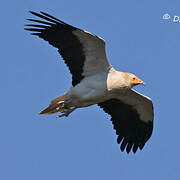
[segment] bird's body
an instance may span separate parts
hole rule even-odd
[[[109,70],[109,72],[97,74],[95,76],[91,76],[82,80],[82,82],[77,85],[76,86],[71,88],[68,92],[68,94],[71,98],[71,99],[75,98],[77,100],[77,104],[75,106],[80,107],[91,106],[89,105],[97,104],[101,102],[105,101],[114,97],[117,93],[121,92],[121,94],[123,94],[124,88],[123,86],[114,86],[116,85],[111,82],[113,82],[113,78],[112,77],[114,73],[117,73],[117,70],[116,72],[113,68]],[[121,72],[118,74],[120,75],[117,80],[120,78],[121,78]],[[112,83],[107,83],[110,82]]]
[[[65,94],[54,99],[47,108],[40,112],[40,114],[50,114],[60,112],[61,114],[57,117],[67,116],[75,110],[75,109],[89,106],[97,104],[107,113],[111,115],[114,128],[118,137],[117,142],[121,144],[121,150],[124,151],[125,147],[128,154],[132,148],[134,154],[138,149],[142,149],[147,140],[149,139],[152,133],[153,125],[153,107],[151,99],[138,93],[132,89],[132,87],[139,84],[143,84],[143,81],[138,78],[134,75],[130,73],[122,72],[115,70],[108,62],[105,51],[105,41],[101,38],[86,31],[73,27],[58,19],[46,13],[42,12],[39,14],[31,11],[32,14],[47,21],[28,19],[30,21],[42,24],[41,25],[31,24],[26,26],[34,27],[25,29],[36,33],[31,33],[49,42],[52,46],[56,47],[67,65],[72,75],[72,87]]]

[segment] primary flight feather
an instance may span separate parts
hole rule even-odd
[[[120,145],[121,152],[122,150],[123,152],[125,148],[128,154],[131,150],[135,153],[139,147],[141,151],[145,144],[152,134],[154,117],[152,100],[149,98],[131,89],[136,85],[145,83],[133,74],[115,70],[109,63],[106,56],[105,47],[105,41],[101,38],[88,32],[72,26],[46,13],[42,12],[38,13],[30,11],[30,13],[44,20],[28,19],[30,21],[35,23],[33,24],[27,24],[25,30],[31,31],[33,35],[37,36],[43,39],[53,46],[57,48],[64,61],[68,67],[72,76],[72,87],[65,94],[54,99],[47,108],[41,111],[40,114],[44,114],[61,113],[58,117],[68,116],[71,113],[76,109],[97,104],[107,113],[111,116],[111,120],[118,136],[117,141]]]

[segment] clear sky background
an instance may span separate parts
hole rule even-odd
[[[1,109],[0,132],[0,179],[5,180],[82,180],[107,180],[111,179],[136,180],[144,179],[149,180],[171,180],[180,180],[180,107],[179,103],[180,97],[180,23],[172,21],[174,15],[180,16],[180,1],[161,0],[157,1],[132,0],[116,1],[78,0],[74,1],[62,0],[21,0],[13,1],[7,0],[1,2],[0,21],[1,21],[0,36],[1,51],[0,56],[0,89]],[[120,151],[119,146],[116,142],[116,136],[108,115],[103,112],[99,107],[95,106],[77,110],[67,118],[57,119],[55,115],[47,116],[41,116],[37,113],[47,106],[52,99],[68,90],[71,85],[71,75],[56,50],[46,42],[36,37],[31,36],[29,32],[23,30],[27,18],[34,17],[27,12],[30,10],[39,11],[41,10],[75,26],[84,29],[102,37],[106,40],[106,48],[109,61],[116,69],[134,73],[148,84],[135,89],[152,98],[154,103],[155,115],[153,135],[142,151],[138,151],[134,156],[133,152],[128,155]],[[162,17],[167,12],[172,18],[164,21]]]

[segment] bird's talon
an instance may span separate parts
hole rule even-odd
[[[60,118],[61,117],[66,116],[66,114],[62,114],[57,116],[56,117],[56,118]]]
[[[64,113],[55,117],[59,118],[64,116],[68,117],[70,113],[71,113],[77,108],[75,107],[71,109],[64,110]]]

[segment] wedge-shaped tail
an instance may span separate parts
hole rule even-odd
[[[64,104],[67,98],[67,95],[65,94],[63,95],[58,97],[52,100],[49,106],[40,112],[40,114],[51,114],[60,112],[62,113],[66,111],[68,109],[66,108],[65,108]]]

